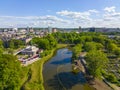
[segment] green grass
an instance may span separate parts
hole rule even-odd
[[[84,90],[96,90],[88,84],[84,84],[83,89]]]
[[[58,44],[57,47],[52,50],[50,54],[45,57],[44,57],[36,62],[35,62],[32,64],[26,67],[29,68],[30,68],[31,73],[29,74],[31,74],[31,78],[25,83],[24,87],[25,90],[44,90],[43,82],[44,82],[42,74],[43,66],[46,61],[50,60],[50,58],[54,55],[57,50],[58,49],[63,48],[67,46],[66,44]],[[27,81],[28,75],[26,75],[23,80],[24,80],[24,83],[26,78]],[[27,74],[27,71],[26,72]]]

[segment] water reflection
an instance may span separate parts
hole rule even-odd
[[[50,62],[52,63],[50,64],[59,65],[70,63],[71,58],[70,60],[70,58],[65,58],[65,59],[57,61]]]
[[[69,72],[62,72],[60,73],[55,75],[52,79],[48,80],[48,82],[47,82],[50,87],[51,85],[54,89],[55,90],[64,90],[65,89],[70,90],[74,85],[79,84],[85,84],[86,82],[86,81],[83,76],[82,73],[79,73],[75,75],[73,73]]]
[[[86,82],[86,81],[83,74],[81,72],[77,74],[74,74],[70,71],[72,71],[72,67],[71,62],[72,52],[65,48],[63,49],[59,49],[56,54],[52,59],[45,63],[43,70],[44,85],[45,89],[46,90],[84,90],[83,87]]]

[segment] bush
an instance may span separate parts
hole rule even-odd
[[[51,50],[46,50],[42,53],[40,53],[40,56],[41,58],[46,56],[50,54],[51,52]]]
[[[107,80],[113,83],[116,83],[117,81],[117,79],[114,74],[111,73],[107,75],[106,78]]]

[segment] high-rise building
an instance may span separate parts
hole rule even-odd
[[[26,30],[27,34],[29,34],[29,28],[28,26]]]
[[[82,30],[81,26],[79,26],[78,31],[79,33],[83,31]]]
[[[52,33],[52,28],[50,27],[48,27],[48,32],[51,33]]]

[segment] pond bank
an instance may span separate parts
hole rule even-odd
[[[85,60],[84,59],[84,55],[85,57],[86,53],[81,53],[80,56],[82,58],[78,58],[81,60],[77,60],[75,61],[76,63],[75,68],[76,66],[79,70],[80,68],[80,71],[82,71],[86,77],[86,79],[89,85],[95,89],[96,90],[112,90],[112,88],[107,85],[103,80],[98,80],[100,79],[96,78],[94,80],[90,77],[89,72],[87,69]],[[82,68],[81,69],[81,67],[82,67]]]
[[[31,69],[31,78],[28,82],[24,81],[25,82],[26,82],[24,86],[24,89],[22,90],[44,90],[43,81],[44,83],[42,72],[44,63],[49,60],[50,60],[50,59],[55,53],[58,49],[63,48],[68,46],[65,44],[58,44],[58,46],[50,52],[52,53],[48,55],[49,56],[44,57],[36,62],[35,62],[27,67]]]

